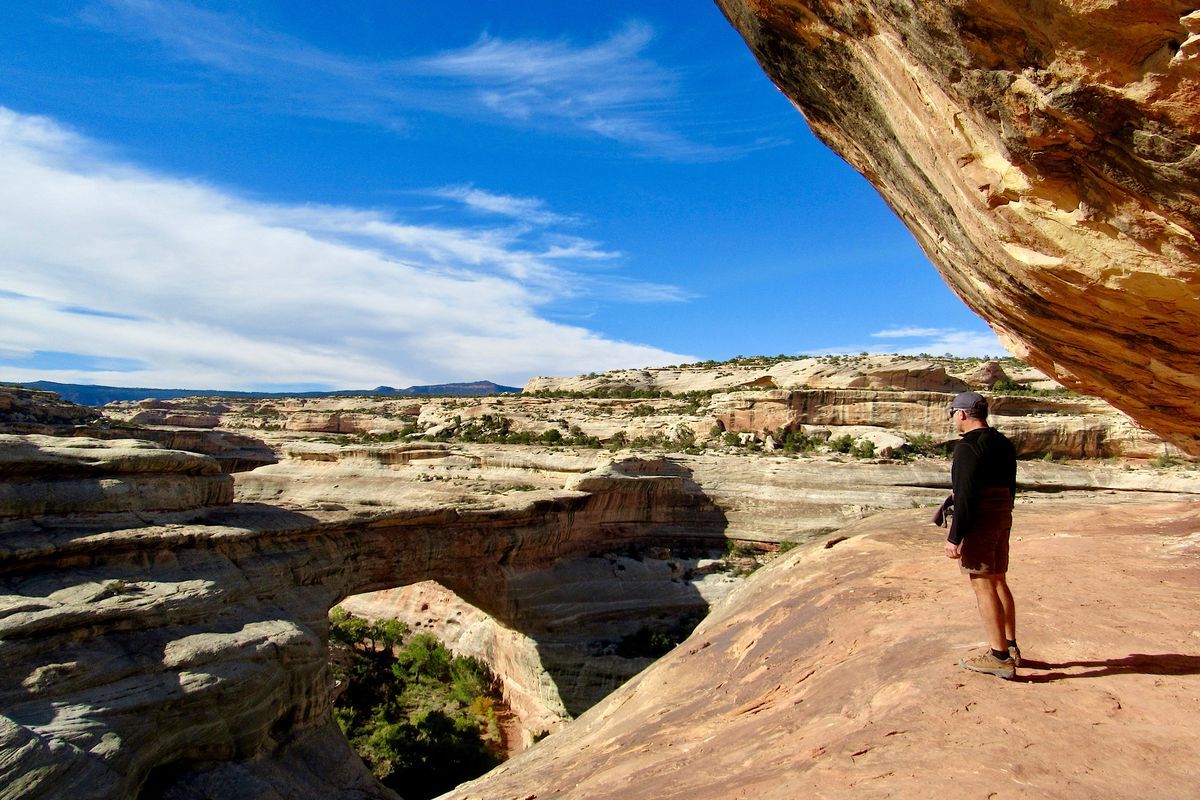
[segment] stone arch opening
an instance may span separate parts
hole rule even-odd
[[[534,503],[533,515],[493,515],[484,529],[477,518],[444,519],[437,529],[440,551],[431,542],[426,524],[384,523],[372,531],[371,559],[333,599],[342,610],[369,620],[398,619],[413,633],[431,633],[457,654],[481,659],[499,679],[503,698],[514,719],[508,738],[517,752],[603,698],[662,654],[653,648],[681,642],[701,620],[722,589],[709,585],[720,581],[726,522],[723,512],[704,495],[686,469],[666,460],[632,460],[583,480],[589,491],[564,503]],[[405,555],[419,554],[423,570],[417,581],[403,560],[391,561],[385,542],[408,539]],[[400,568],[389,576],[368,567]],[[460,538],[471,543],[464,551],[453,544]],[[478,538],[487,529],[501,540]],[[381,588],[389,579],[397,582],[394,587]]]

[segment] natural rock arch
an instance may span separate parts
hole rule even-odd
[[[355,519],[349,514],[298,513],[263,504],[242,504],[158,516],[150,526],[128,513],[89,520],[9,522],[0,556],[0,572],[11,591],[0,619],[5,673],[27,678],[0,688],[0,751],[7,755],[0,772],[25,797],[192,797],[217,792],[230,780],[241,785],[305,780],[307,793],[327,779],[368,793],[380,791],[353,757],[331,723],[326,648],[329,609],[346,595],[434,579],[502,621],[521,625],[505,586],[511,577],[565,559],[635,541],[649,544],[722,539],[725,518],[683,471],[662,462],[634,462],[586,474],[560,496],[498,511],[459,512],[449,509]],[[237,763],[274,752],[265,772]],[[303,767],[302,777],[288,777],[288,769]]]

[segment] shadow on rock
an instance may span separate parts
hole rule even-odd
[[[1054,670],[1083,669],[1078,672],[1053,671],[1029,675],[1019,675],[1018,680],[1030,683],[1044,683],[1057,680],[1081,678],[1095,678],[1123,674],[1168,675],[1191,675],[1200,674],[1200,656],[1177,654],[1131,654],[1122,658],[1087,661],[1070,661],[1053,663],[1022,659],[1021,670]]]

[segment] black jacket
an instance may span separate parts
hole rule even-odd
[[[1013,497],[1016,492],[1016,458],[1014,446],[1003,434],[991,427],[983,427],[966,432],[956,445],[951,470],[954,512],[947,540],[957,545],[968,535],[977,519],[978,503],[981,491],[991,488],[1007,488]]]

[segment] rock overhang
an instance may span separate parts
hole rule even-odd
[[[1169,0],[1133,4],[1068,2],[1042,6],[1032,15],[1027,4],[1002,0],[924,0],[901,4],[854,0],[716,0],[774,82],[803,111],[815,134],[871,181],[910,230],[953,290],[990,324],[1013,351],[1066,385],[1100,396],[1189,453],[1200,453],[1200,406],[1191,400],[1200,385],[1200,182],[1200,72],[1193,5]]]

